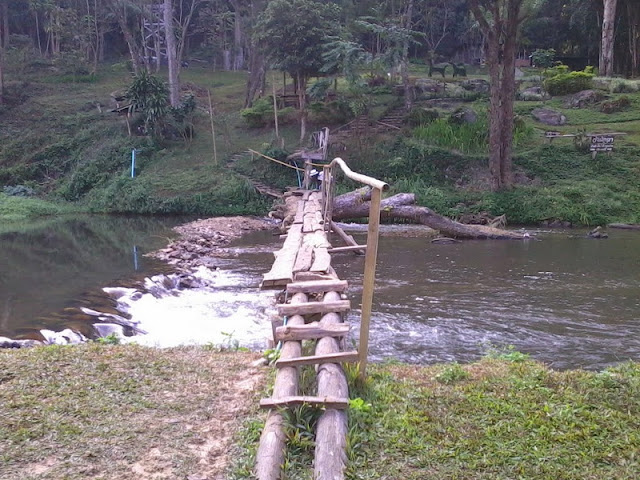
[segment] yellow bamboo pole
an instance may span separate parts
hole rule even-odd
[[[214,122],[213,115],[213,110],[211,94],[209,89],[206,91],[208,92],[209,110],[211,126],[213,144],[213,148],[214,164],[216,165],[218,164],[217,157],[216,142]]]
[[[373,188],[371,197],[367,241],[367,245],[364,270],[360,338],[358,350],[359,354],[359,371],[358,376],[361,382],[365,379],[368,354],[369,336],[376,268],[380,220],[381,198],[382,189],[378,188]]]
[[[273,72],[272,73],[272,90],[273,100],[274,118],[275,132],[276,140],[279,140],[279,133],[278,116],[278,112],[276,95],[275,80],[275,76]]]

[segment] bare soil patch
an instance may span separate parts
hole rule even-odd
[[[266,370],[251,365],[260,355],[239,352],[227,353],[198,348],[154,349],[134,345],[120,346],[88,344],[74,347],[61,346],[0,351],[0,367],[8,381],[0,382],[0,476],[3,480],[44,479],[180,479],[221,480],[226,478],[234,439],[247,415],[257,415],[258,393],[264,389]]]

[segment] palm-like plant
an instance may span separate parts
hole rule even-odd
[[[162,138],[163,134],[163,128],[167,115],[170,110],[168,99],[169,99],[169,91],[167,85],[159,78],[143,70],[139,74],[135,75],[131,84],[126,90],[125,95],[131,102],[129,109],[130,114],[137,111],[141,113],[144,124],[145,131],[150,133],[154,138]]]

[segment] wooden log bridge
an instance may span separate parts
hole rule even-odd
[[[262,288],[284,288],[286,301],[277,306],[280,318],[274,322],[274,340],[281,345],[280,357],[276,362],[277,371],[272,397],[261,400],[260,405],[269,411],[258,449],[256,461],[256,477],[260,480],[280,480],[286,452],[285,418],[283,410],[303,405],[322,410],[315,429],[315,451],[313,479],[318,480],[343,480],[346,461],[347,412],[349,404],[348,384],[342,363],[357,362],[360,376],[364,378],[367,359],[369,327],[375,276],[381,193],[389,187],[383,182],[352,172],[341,159],[335,159],[330,164],[322,166],[324,177],[321,191],[308,190],[309,180],[306,175],[303,189],[289,191],[284,201],[297,203],[281,250],[274,253],[276,258],[270,271],[263,276]],[[358,245],[331,221],[331,209],[334,186],[333,167],[340,167],[346,176],[372,187],[372,196],[369,228],[366,245]],[[351,328],[344,321],[344,315],[350,310],[350,302],[345,295],[348,285],[346,281],[340,279],[331,265],[331,252],[365,251],[365,264],[359,349],[345,351],[345,338]],[[298,369],[305,365],[315,365],[316,379],[314,394],[300,394]],[[336,232],[341,239],[347,243],[347,247],[332,247],[327,236],[330,231]],[[314,354],[303,355],[303,341],[315,343]]]

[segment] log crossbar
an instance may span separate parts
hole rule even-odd
[[[272,397],[261,401],[259,406],[269,410],[266,424],[261,437],[256,460],[256,475],[259,480],[279,480],[286,446],[286,438],[282,429],[283,424],[282,409],[306,405],[323,410],[316,424],[316,444],[313,479],[344,480],[346,460],[347,410],[349,406],[348,386],[343,363],[359,363],[359,376],[364,377],[367,360],[369,329],[375,274],[380,216],[381,192],[388,189],[387,183],[351,171],[342,159],[336,158],[327,165],[311,164],[314,157],[304,156],[305,160],[303,189],[289,190],[285,195],[289,221],[289,229],[281,250],[275,253],[276,259],[270,271],[263,277],[262,288],[284,287],[290,300],[276,305],[280,318],[273,322],[274,341],[282,345],[282,353],[275,365],[278,370]],[[370,219],[366,245],[360,245],[331,220],[335,187],[335,169],[341,169],[344,175],[371,188]],[[350,326],[344,323],[344,314],[350,310],[352,304],[342,296],[348,286],[347,282],[339,279],[331,264],[331,254],[339,252],[365,252],[365,258],[359,350],[344,351],[344,337],[350,332]],[[298,392],[298,369],[306,365],[314,365],[316,374],[315,395],[311,396]],[[312,166],[324,169],[320,191],[310,190]],[[315,352],[311,355],[302,355],[302,343],[306,341],[315,341]],[[347,246],[334,247],[329,243],[328,235],[332,230]]]

